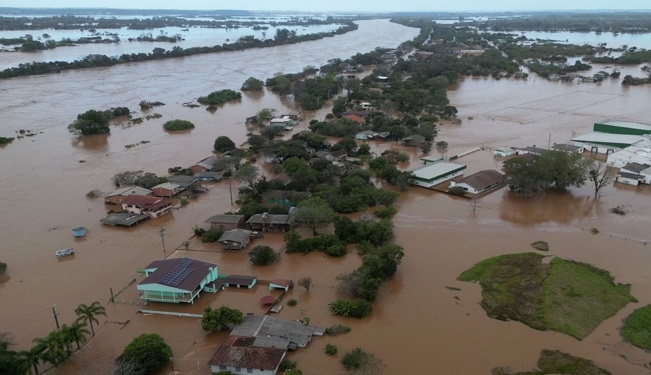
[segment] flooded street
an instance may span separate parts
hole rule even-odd
[[[340,362],[322,353],[326,342],[338,345],[340,354],[359,346],[385,361],[387,374],[487,374],[497,365],[519,370],[533,369],[541,349],[559,349],[589,359],[617,375],[649,374],[640,364],[651,362],[651,355],[622,342],[617,330],[624,316],[651,302],[649,227],[651,219],[651,188],[608,186],[597,201],[590,187],[524,200],[503,189],[481,198],[475,208],[466,200],[415,187],[402,194],[394,221],[398,242],[406,252],[395,278],[384,285],[371,317],[360,321],[331,317],[326,305],[336,298],[336,275],[354,270],[361,261],[354,251],[339,260],[320,254],[283,254],[280,262],[266,267],[252,267],[247,254],[222,253],[192,238],[187,250],[180,246],[207,217],[231,210],[228,182],[210,186],[210,192],[164,218],[148,221],[131,229],[104,227],[99,222],[107,210],[101,200],[85,198],[90,190],[112,191],[111,176],[129,169],[165,174],[170,166],[187,166],[210,155],[215,137],[225,134],[239,144],[246,140],[244,119],[265,108],[296,112],[294,105],[270,92],[243,95],[241,101],[224,105],[214,113],[181,105],[218,89],[238,89],[248,76],[265,79],[277,72],[300,72],[306,65],[320,66],[332,58],[343,58],[380,47],[395,47],[419,32],[384,20],[360,21],[359,30],[332,38],[286,46],[198,56],[0,81],[0,136],[11,136],[21,129],[44,133],[18,140],[0,149],[0,204],[5,215],[0,228],[0,260],[8,264],[8,273],[0,282],[0,331],[12,331],[19,349],[28,349],[34,337],[45,337],[55,326],[51,306],[56,305],[59,323],[73,323],[76,305],[99,301],[106,307],[108,319],[101,318],[97,337],[53,374],[106,374],[124,346],[141,333],[158,332],[174,350],[174,369],[185,374],[210,374],[206,363],[226,334],[204,334],[198,319],[137,314],[141,306],[133,283],[120,293],[115,304],[109,303],[110,288],[117,292],[139,277],[135,271],[164,256],[187,256],[216,263],[223,274],[257,275],[260,279],[313,277],[314,285],[308,293],[298,286],[285,297],[298,299],[297,307],[285,307],[278,316],[290,319],[308,317],[318,327],[341,323],[351,326],[353,332],[335,338],[315,337],[307,348],[288,355],[307,374],[340,374]],[[437,139],[449,142],[448,156],[480,146],[485,148],[458,160],[468,166],[467,174],[501,165],[492,156],[491,148],[566,143],[571,136],[591,130],[593,122],[607,118],[648,122],[649,87],[621,87],[619,79],[591,85],[550,82],[533,76],[528,81],[465,78],[447,95],[458,110],[462,125],[442,125]],[[479,305],[480,286],[456,281],[457,275],[477,262],[492,255],[531,250],[529,244],[540,239],[550,243],[550,254],[585,262],[609,270],[620,283],[630,283],[638,304],[630,304],[581,342],[560,333],[535,331],[518,322],[505,322],[489,319]],[[113,127],[110,135],[73,139],[65,127],[85,110],[124,106],[136,111],[142,99],[167,103],[152,110],[164,117],[127,128]],[[258,300],[270,292],[262,284],[251,290],[227,289],[216,294],[204,293],[193,306],[148,305],[148,309],[200,313],[206,305],[237,307],[245,313],[263,313]],[[164,133],[162,123],[171,119],[191,120],[197,128],[182,134]],[[270,234],[255,242],[281,249],[283,236]],[[53,251],[73,246],[77,253],[73,259],[57,260]],[[88,227],[86,239],[73,240],[71,229],[81,225]],[[310,118],[324,118],[326,109],[308,114],[295,132],[305,128]],[[621,217],[608,211],[622,205],[629,213]],[[621,74],[639,75],[639,67],[630,67]],[[128,149],[124,146],[145,140],[151,142]],[[165,227],[165,252],[158,232]],[[411,150],[412,164],[423,155]],[[593,226],[601,233],[591,235]]]

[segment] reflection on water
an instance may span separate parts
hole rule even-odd
[[[111,134],[99,134],[82,137],[72,137],[70,144],[74,147],[83,148],[92,151],[102,152],[108,150],[108,141]]]
[[[542,195],[529,198],[523,198],[512,192],[508,192],[504,197],[500,204],[500,219],[522,226],[532,226],[549,222],[553,222],[557,224],[572,225],[585,218],[598,215],[600,212],[599,201],[590,196],[576,196],[570,192],[548,192]]]

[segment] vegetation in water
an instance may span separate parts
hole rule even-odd
[[[230,101],[241,99],[241,93],[230,89],[223,90],[217,91],[212,92],[206,96],[202,96],[197,99],[198,102],[205,105],[216,105],[223,104]]]
[[[637,309],[627,317],[625,318],[623,326],[621,328],[621,333],[624,339],[634,345],[647,351],[651,351],[651,304]]]
[[[612,375],[609,371],[596,366],[592,361],[565,353],[558,350],[547,350],[542,350],[537,365],[539,367],[535,370],[523,372],[513,372],[507,367],[500,367],[492,369],[491,374],[494,375],[544,375],[561,374],[584,375]]]
[[[180,131],[185,130],[192,129],[196,126],[191,122],[186,120],[174,119],[176,120],[171,120],[164,123],[163,126],[166,131]]]
[[[501,320],[517,320],[535,329],[561,332],[582,340],[604,320],[613,315],[628,303],[637,301],[630,295],[630,285],[615,284],[612,277],[608,272],[591,266],[587,264],[555,258],[548,265],[542,263],[543,256],[535,253],[522,253],[497,256],[480,262],[459,276],[458,280],[479,282],[482,288],[482,306],[489,316]]]

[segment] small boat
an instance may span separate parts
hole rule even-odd
[[[73,232],[73,236],[76,237],[84,237],[86,234],[86,228],[84,227],[77,227],[72,230]]]
[[[57,250],[55,253],[57,257],[63,257],[73,255],[75,254],[75,252],[73,248],[67,248],[69,249]]]

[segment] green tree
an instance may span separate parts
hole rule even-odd
[[[0,276],[1,276],[5,273],[7,268],[7,264],[2,262],[0,262]]]
[[[68,329],[67,333],[71,340],[75,342],[78,350],[80,349],[80,343],[86,340],[86,335],[90,333],[86,328],[85,330],[86,324],[79,322],[74,322]]]
[[[217,152],[222,153],[235,149],[235,144],[229,137],[225,136],[220,136],[215,139],[214,146],[214,151]]]
[[[201,325],[204,331],[211,331],[211,332],[227,330],[231,324],[240,324],[243,320],[243,315],[241,311],[237,309],[232,309],[226,306],[222,306],[216,309],[213,309],[209,306],[204,309]]]
[[[166,343],[162,337],[157,334],[142,334],[134,339],[131,343],[126,346],[123,352],[116,361],[123,361],[130,362],[137,365],[145,374],[155,374],[166,366],[173,354],[170,346]]]
[[[580,187],[585,183],[589,176],[589,172],[592,162],[577,153],[568,153],[563,151],[547,150],[537,157],[532,158],[518,157],[507,160],[504,164],[507,182],[512,190],[526,197],[530,197],[537,193],[550,189],[563,190],[571,186]]]
[[[258,167],[253,164],[248,163],[240,166],[233,176],[238,183],[246,183],[252,191],[256,190],[254,185],[259,178],[259,171]]]
[[[96,316],[107,316],[105,309],[98,301],[96,301],[89,305],[81,304],[75,309],[75,314],[78,316],[77,321],[78,322],[90,325],[92,336],[94,337],[95,335],[93,323],[100,324]]]
[[[164,123],[163,126],[166,131],[180,131],[185,130],[192,129],[196,126],[191,122],[186,120],[174,119],[176,120],[171,120]]]
[[[271,247],[267,246],[256,246],[249,252],[249,256],[251,261],[254,265],[260,266],[264,266],[274,262],[279,258],[279,254],[272,249]]]
[[[41,358],[44,362],[48,362],[57,367],[67,358],[66,343],[60,331],[52,331],[47,337],[34,339],[33,341],[38,347],[43,349],[41,353]]]
[[[44,347],[39,345],[36,345],[29,350],[23,351],[18,352],[16,356],[16,360],[14,369],[17,375],[28,375],[33,373],[39,375],[38,365],[43,353]],[[0,369],[2,369],[1,365]]]
[[[311,197],[311,198],[304,200],[299,203],[296,211],[294,214],[294,218],[296,222],[306,225],[312,229],[314,235],[316,235],[318,227],[332,223],[336,215],[335,213],[323,199],[316,197]]]
[[[105,112],[94,110],[90,110],[82,114],[79,114],[74,122],[68,126],[69,131],[79,136],[83,136],[97,134],[103,134],[110,133],[109,119]]]
[[[249,77],[243,84],[241,88],[242,91],[262,91],[262,90],[264,86],[264,82],[254,77]]]

